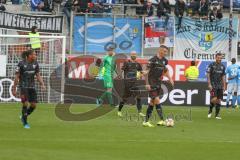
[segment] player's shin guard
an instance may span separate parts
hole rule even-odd
[[[27,125],[27,114],[28,116],[27,111],[27,106],[22,106],[22,120],[25,126],[26,123]]]
[[[211,114],[214,107],[214,103],[211,102],[209,107],[209,111],[208,114]]]
[[[141,100],[142,99],[138,98],[136,99],[137,103],[136,106],[137,104],[137,109],[139,113],[142,111],[142,105]]]
[[[121,111],[124,105],[124,104],[123,100],[122,102],[120,102],[118,109],[118,111]]]
[[[219,115],[220,110],[221,106],[221,104],[216,104],[216,108],[215,117],[218,117]]]
[[[153,106],[149,104],[147,110],[146,115],[145,122],[148,122],[151,116],[153,110]]]
[[[163,115],[163,111],[161,105],[162,104],[157,104],[156,107],[156,109],[160,119],[163,120],[164,119]]]

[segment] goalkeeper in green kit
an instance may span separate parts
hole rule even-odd
[[[114,107],[112,94],[113,82],[113,77],[116,67],[115,59],[114,54],[114,49],[113,47],[109,47],[107,54],[108,55],[104,57],[103,62],[100,68],[100,73],[103,79],[104,84],[104,88],[106,88],[106,91],[96,100],[97,106],[100,106],[103,102],[106,96],[110,105]]]

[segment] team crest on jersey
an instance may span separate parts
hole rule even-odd
[[[33,65],[34,70],[36,67],[36,65]]]

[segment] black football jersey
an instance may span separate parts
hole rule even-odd
[[[219,64],[215,62],[214,62],[210,64],[207,69],[207,73],[211,74],[210,75],[210,78],[211,84],[214,89],[223,89],[223,82],[222,78],[225,74],[225,66],[221,63]]]
[[[39,65],[37,61],[35,61],[31,63],[30,63],[25,60],[19,62],[16,68],[16,73],[19,73],[20,75],[19,82],[19,86],[22,88],[33,88],[35,87],[34,78],[35,80],[35,76],[38,72],[39,74]]]
[[[127,79],[136,79],[137,75],[138,70],[139,71],[142,71],[142,66],[137,62],[133,62],[129,60],[130,61],[124,62],[124,66],[123,64],[122,69],[124,72],[124,78]]]
[[[150,85],[156,83],[160,82],[163,75],[166,69],[166,65],[168,65],[168,60],[164,57],[160,59],[158,56],[156,56],[152,57],[149,61],[148,66],[147,66],[149,70],[148,78]]]

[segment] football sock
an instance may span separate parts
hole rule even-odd
[[[157,104],[156,107],[157,112],[161,120],[165,119],[163,117],[163,113],[162,109],[161,104]]]
[[[240,95],[237,96],[237,102],[239,106],[240,104]]]
[[[99,99],[103,101],[107,94],[107,91],[105,91],[100,97]]]
[[[232,97],[232,107],[234,107],[236,105],[237,97],[238,96],[234,95]]]
[[[149,104],[147,110],[146,115],[145,122],[148,122],[151,116],[153,110],[153,106]]]
[[[113,105],[113,103],[112,92],[107,92],[107,96],[109,104],[112,105]]]
[[[118,111],[121,111],[124,105],[124,104],[123,100],[122,102],[120,102],[118,109]]]
[[[137,104],[136,104],[138,112],[140,113],[142,110],[142,106],[141,99],[139,98],[137,98]]]
[[[212,110],[214,106],[214,105],[211,101],[209,108],[209,113],[208,111],[209,114],[212,113]]]
[[[27,106],[22,106],[22,118],[24,125],[27,124]]]
[[[225,106],[229,107],[229,101],[232,94],[228,92],[227,95],[226,103],[227,105]]]
[[[216,104],[216,110],[215,117],[219,116],[219,115],[221,104]]]

